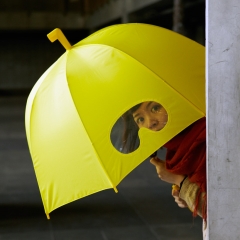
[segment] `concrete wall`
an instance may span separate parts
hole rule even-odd
[[[235,240],[240,239],[240,207],[239,203],[240,197],[240,0],[207,0],[207,39],[206,43],[207,47],[207,81],[208,85],[207,90],[208,114],[208,214],[209,236],[209,240]]]

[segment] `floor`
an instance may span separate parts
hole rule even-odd
[[[202,239],[201,227],[202,223],[199,217],[193,218],[191,212],[187,209],[180,209],[174,201],[171,195],[171,184],[163,183],[157,176],[154,168],[147,159],[122,181],[118,187],[119,193],[116,194],[113,190],[106,190],[79,200],[59,208],[51,213],[51,219],[47,220],[44,212],[26,139],[24,125],[24,113],[26,101],[26,96],[0,96],[0,161],[1,165],[0,170],[0,240],[117,240],[198,240]]]

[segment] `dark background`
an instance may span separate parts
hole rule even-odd
[[[26,139],[24,121],[25,108],[28,95],[33,86],[46,69],[60,57],[65,51],[59,42],[51,43],[46,36],[54,28],[46,26],[39,28],[37,24],[31,26],[18,24],[14,24],[14,20],[6,17],[24,13],[30,18],[37,12],[59,12],[65,17],[72,13],[76,13],[85,17],[91,17],[103,8],[118,1],[93,1],[69,0],[57,1],[1,0],[0,5],[0,20],[2,19],[0,26],[0,161],[0,239],[7,240],[65,239],[98,240],[153,240],[158,239],[183,240],[202,239],[200,217],[194,218],[188,209],[180,209],[175,203],[171,195],[171,185],[163,182],[157,177],[155,169],[147,159],[123,180],[117,188],[120,193],[115,193],[112,189],[103,191],[84,198],[59,208],[50,214],[51,220],[46,219]],[[151,3],[128,14],[128,22],[139,22],[152,24],[174,30],[204,45],[205,37],[205,1],[178,1],[164,0]],[[93,32],[103,27],[123,22],[122,18],[117,17],[110,21],[90,28],[83,25],[79,28],[72,26],[55,26],[61,28],[72,45],[76,43]],[[158,154],[164,159],[164,150]],[[176,9],[176,4],[182,7]],[[179,20],[174,22],[174,17]]]

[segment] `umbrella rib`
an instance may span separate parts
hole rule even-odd
[[[99,162],[104,172],[112,186],[113,190],[114,188],[115,193],[118,193],[118,191],[116,187],[111,180],[109,176],[109,175],[104,167],[102,162],[95,148],[94,149],[94,145],[93,148],[97,156]]]

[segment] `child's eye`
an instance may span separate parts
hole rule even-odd
[[[154,105],[151,110],[154,114],[155,113],[159,111],[161,107],[161,105],[159,104],[155,105]]]
[[[136,120],[137,124],[141,125],[139,124],[142,124],[144,122],[144,118],[142,117],[137,118],[137,122]]]

